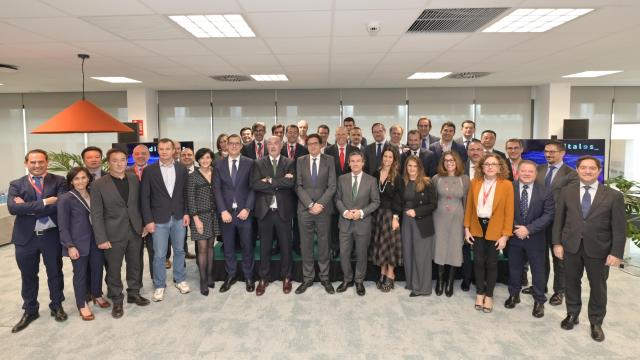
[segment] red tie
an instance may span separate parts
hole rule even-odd
[[[295,145],[290,145],[289,148],[289,158],[293,159],[295,155]]]
[[[341,170],[344,170],[345,159],[344,148],[342,147],[340,147],[340,151],[339,156]]]

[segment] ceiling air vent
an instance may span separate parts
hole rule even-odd
[[[18,70],[18,66],[7,64],[0,64],[0,72],[9,73],[17,72]]]
[[[467,32],[475,32],[490,22],[509,8],[452,8],[448,9],[425,9],[418,18],[407,31],[407,33],[444,33]]]
[[[491,72],[460,72],[456,73],[453,73],[447,76],[447,78],[456,79],[475,79],[479,78],[484,77],[491,74]]]
[[[228,74],[224,75],[215,75],[209,76],[213,79],[218,81],[229,82],[236,82],[249,81],[252,79],[249,77],[244,75],[236,74]]]

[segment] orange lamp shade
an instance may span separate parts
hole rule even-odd
[[[79,100],[30,132],[34,134],[78,133],[100,133],[117,132],[121,133],[134,131],[122,123],[87,100]]]

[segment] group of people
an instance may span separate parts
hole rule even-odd
[[[496,132],[483,130],[480,140],[474,138],[475,124],[468,119],[462,123],[462,136],[455,139],[456,125],[450,121],[442,124],[439,137],[430,134],[431,120],[423,116],[407,134],[407,144],[402,144],[404,129],[399,125],[391,126],[389,142],[384,124],[374,123],[371,129],[373,140],[369,144],[352,117],[335,130],[335,144],[328,144],[329,126],[321,125],[310,135],[308,122],[273,126],[267,139],[265,124],[258,123],[235,134],[217,136],[217,153],[205,147],[194,152],[167,138],[158,139],[159,162],[149,165],[149,150],[142,143],[133,149],[134,164],[128,168],[126,152],[116,147],[106,151],[107,173],[102,168],[102,150],[93,146],[82,151],[84,166],[74,167],[65,178],[47,172],[48,153],[36,148],[24,156],[28,175],[10,183],[8,209],[16,216],[13,241],[22,278],[23,316],[12,332],[21,331],[38,317],[38,267],[41,254],[47,271],[51,315],[59,322],[68,318],[62,307],[63,295],[62,255],[71,258],[76,305],[83,320],[93,320],[90,303],[106,308],[111,306],[102,293],[103,267],[114,319],[124,315],[121,268],[126,262],[127,302],[145,306],[151,302],[141,296],[144,247],[148,250],[154,302],[165,297],[168,247],[173,249],[173,283],[181,295],[191,292],[185,273],[187,227],[196,246],[200,293],[206,296],[215,285],[212,275],[214,240],[223,241],[226,277],[219,292],[229,291],[242,273],[247,291],[262,297],[274,279],[281,280],[284,294],[292,292],[292,253],[302,256],[303,279],[294,292],[300,295],[313,285],[317,275],[326,293],[345,292],[351,287],[362,297],[369,260],[381,269],[375,285],[382,293],[395,289],[396,269],[402,267],[410,297],[429,296],[432,292],[432,264],[436,265],[435,295],[453,296],[455,275],[461,267],[463,291],[469,291],[473,273],[476,291],[475,310],[492,313],[500,250],[509,258],[509,295],[503,306],[512,310],[520,301],[520,293],[533,295],[533,317],[544,317],[548,278],[553,263],[554,281],[550,305],[561,305],[566,296],[567,316],[560,325],[567,330],[577,324],[581,306],[581,278],[585,268],[590,282],[589,318],[593,340],[605,340],[601,325],[606,311],[606,282],[609,267],[621,263],[626,229],[622,194],[596,182],[603,166],[597,158],[586,155],[577,160],[576,171],[562,162],[566,151],[562,142],[550,141],[545,147],[545,166],[521,158],[524,143],[519,139],[506,140],[507,155],[494,149]],[[335,290],[329,278],[330,258],[339,258],[344,279]],[[280,252],[280,274],[271,274],[271,253]],[[260,238],[260,261],[255,282],[254,254],[255,240]],[[240,265],[235,258],[238,244],[242,253]],[[532,286],[522,289],[528,282],[527,269],[531,272]]]

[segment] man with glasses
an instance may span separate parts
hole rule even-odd
[[[507,140],[505,146],[508,158],[507,160],[507,164],[511,170],[512,178],[509,180],[518,180],[518,173],[517,169],[519,164],[522,159],[522,153],[524,149],[523,141],[520,139],[514,138]]]
[[[265,149],[265,145],[264,138],[266,130],[265,124],[261,122],[255,122],[252,127],[252,132],[254,137],[253,141],[247,144],[241,149],[242,155],[249,158],[253,160],[261,158],[267,154],[267,150]]]

